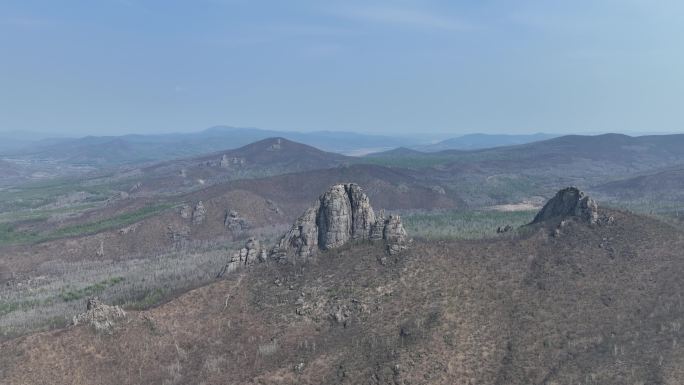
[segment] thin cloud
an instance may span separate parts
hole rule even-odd
[[[443,16],[436,13],[423,10],[386,6],[377,6],[373,7],[366,7],[344,8],[340,9],[335,12],[337,16],[356,21],[375,23],[417,28],[450,31],[461,31],[473,29],[472,24],[459,20]]]

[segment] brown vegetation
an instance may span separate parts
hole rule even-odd
[[[627,383],[678,384],[683,375],[684,353],[680,343],[682,310],[679,294],[683,288],[684,261],[678,256],[684,239],[677,229],[657,221],[619,212],[603,212],[616,218],[614,223],[592,226],[570,219],[556,237],[542,224],[527,228],[524,235],[499,240],[419,242],[391,263],[382,266],[377,259],[384,254],[380,246],[362,243],[320,254],[318,259],[302,265],[261,265],[227,275],[226,279],[192,291],[160,307],[145,312],[129,312],[127,322],[119,325],[111,336],[98,334],[86,325],[13,339],[1,345],[0,381],[10,384],[41,383],[93,384],[192,383],[203,384],[370,383],[454,384],[459,383],[516,384],[545,383],[622,384]]]

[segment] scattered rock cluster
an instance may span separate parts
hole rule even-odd
[[[271,253],[273,258],[281,261],[290,260],[305,260],[313,255],[319,250],[326,250],[339,247],[353,240],[384,240],[389,254],[395,254],[406,248],[409,241],[399,216],[376,217],[368,198],[358,185],[350,183],[334,185],[326,192],[308,209],[299,217],[291,228],[280,240]]]
[[[179,212],[181,217],[185,219],[189,219],[192,218],[192,223],[196,225],[200,224],[204,221],[206,217],[207,211],[202,201],[199,201],[194,208],[187,204],[183,204],[180,208]]]
[[[92,326],[97,332],[111,333],[115,325],[115,321],[125,318],[126,314],[121,307],[106,305],[97,298],[90,298],[87,302],[86,312],[80,314],[74,317],[72,321],[74,325],[85,324]]]
[[[535,217],[532,223],[539,223],[551,219],[572,217],[576,217],[589,224],[596,224],[598,220],[598,205],[594,200],[575,187],[569,187],[559,191],[552,199],[548,201]]]
[[[309,208],[295,222],[289,231],[283,236],[272,250],[268,251],[260,245],[258,240],[250,238],[243,248],[233,254],[228,262],[219,273],[219,277],[238,268],[266,261],[270,259],[280,262],[292,262],[305,261],[321,250],[334,249],[355,240],[384,241],[388,255],[394,255],[406,249],[410,241],[399,216],[393,214],[386,217],[383,210],[376,216],[368,198],[358,185],[352,183],[335,185],[317,199],[313,206]],[[226,225],[234,224],[239,216],[238,212],[230,211],[226,217]]]
[[[234,253],[227,264],[221,270],[218,275],[219,278],[226,273],[236,270],[241,267],[252,265],[259,262],[264,262],[267,260],[268,254],[267,250],[261,247],[259,241],[254,238],[249,238],[244,247]]]
[[[219,162],[218,166],[222,168],[229,168],[237,166],[241,166],[245,165],[246,161],[246,159],[241,157],[230,157],[226,154],[224,154]]]
[[[431,191],[432,191],[440,195],[446,195],[446,192],[444,188],[438,185],[437,185],[430,187]]]
[[[250,227],[246,219],[242,218],[238,212],[234,210],[228,210],[225,215],[224,226],[229,230],[234,233],[240,233]]]
[[[126,235],[130,233],[135,233],[138,228],[139,228],[141,223],[140,222],[136,222],[138,223],[135,223],[126,227],[120,229],[118,232],[121,235]]]

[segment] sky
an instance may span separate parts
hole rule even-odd
[[[684,125],[684,2],[680,0],[485,0],[415,1],[187,0],[0,0],[0,131],[37,131],[50,133],[87,134],[155,133],[196,131],[217,125],[300,131],[337,130],[383,134],[483,132],[487,133],[682,132]]]

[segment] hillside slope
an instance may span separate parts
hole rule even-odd
[[[85,325],[23,337],[1,344],[0,381],[9,384],[40,384],[48,378],[51,384],[140,384],[144,383],[263,384],[452,384],[456,383],[499,384],[679,384],[684,372],[681,321],[684,312],[678,295],[683,289],[684,260],[677,256],[683,245],[681,233],[667,224],[621,212],[603,211],[615,218],[615,224],[593,227],[571,221],[560,236],[552,237],[544,226],[529,229],[527,237],[471,242],[414,243],[413,248],[385,266],[378,262],[384,252],[377,245],[361,244],[322,254],[317,262],[297,266],[264,264],[228,275],[226,279],[190,292],[153,310],[129,313],[127,321],[119,324],[112,335],[98,335]]]
[[[351,158],[341,155],[323,151],[313,147],[281,138],[269,138],[232,150],[224,151],[192,158],[173,160],[134,170],[133,174],[136,181],[140,182],[140,191],[167,193],[219,182],[237,179],[263,177],[274,175],[335,167],[349,162]]]
[[[473,150],[491,148],[516,145],[545,140],[555,137],[556,135],[541,133],[524,135],[504,134],[481,134],[475,133],[444,140],[434,144],[413,147],[417,150],[428,152],[434,152],[446,150]]]
[[[158,172],[159,179],[143,178],[145,182],[127,198],[113,201],[104,206],[88,210],[77,216],[57,219],[46,218],[12,223],[6,228],[8,239],[0,238],[0,252],[9,271],[16,273],[25,273],[48,261],[79,261],[105,258],[124,259],[153,255],[186,246],[231,241],[244,237],[250,233],[271,233],[280,226],[288,226],[319,195],[333,184],[358,180],[379,209],[396,210],[427,210],[461,207],[463,202],[451,191],[439,190],[439,186],[425,185],[404,170],[368,165],[352,165],[347,167],[308,171],[268,177],[229,181],[204,187],[194,191],[167,197],[153,195],[162,188],[175,186],[171,176]],[[244,223],[245,230],[231,230],[228,215],[234,211]],[[192,213],[201,200],[206,213],[201,223],[193,223]],[[316,158],[319,152],[313,152],[310,163],[298,163],[301,167],[322,165],[325,160]],[[252,156],[248,150],[240,153],[250,160],[261,156],[261,146],[246,149],[260,149]],[[283,165],[287,162],[286,158],[273,161]],[[308,157],[304,155],[292,162],[300,162]],[[192,175],[197,170],[189,168],[186,175]],[[183,218],[183,206],[190,213]],[[268,160],[282,155],[269,155]],[[204,159],[221,159],[215,156]],[[291,142],[280,142],[287,146]]]
[[[433,153],[389,154],[363,158],[363,162],[381,165],[416,169],[423,178],[450,188],[457,192],[473,206],[491,205],[506,202],[517,202],[551,194],[560,185],[593,186],[684,164],[684,135],[666,135],[633,137],[617,134],[607,134],[594,136],[570,135],[522,145],[472,151],[449,150]]]
[[[684,169],[679,168],[675,168],[647,174],[625,179],[607,183],[594,187],[593,190],[606,194],[616,199],[633,200],[648,200],[652,201],[665,200],[681,200],[684,196]]]

